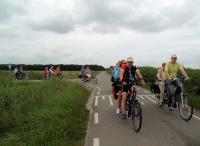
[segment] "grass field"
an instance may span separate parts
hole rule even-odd
[[[68,83],[61,80],[53,80],[43,81],[39,83],[32,83],[24,81],[20,82],[15,82],[8,78],[2,77],[3,73],[1,71],[0,76],[0,145],[3,146],[71,146],[83,146],[84,144],[89,113],[85,108],[86,103],[90,94],[90,92],[81,85],[74,83]]]
[[[43,71],[26,71],[26,79],[29,80],[40,80],[44,79],[43,75]],[[63,71],[63,79],[78,79],[79,74],[80,76],[80,71]],[[9,77],[9,72],[7,71],[0,71],[0,76],[7,77]],[[95,76],[96,76],[101,72],[97,71],[94,71],[92,74]],[[10,77],[14,79],[15,78],[14,75],[13,71],[11,71],[10,76]]]

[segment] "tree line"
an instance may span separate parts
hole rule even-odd
[[[44,65],[40,64],[13,64],[11,65],[11,69],[12,71],[15,67],[19,66],[23,66],[23,69],[26,70],[44,70],[45,67],[51,68],[49,67],[54,66],[55,69],[58,66],[60,66],[61,70],[64,71],[80,71],[82,67],[82,65],[70,64],[48,64]],[[106,69],[102,66],[98,65],[84,65],[86,66],[84,67],[89,66],[91,70],[96,71],[103,71]],[[9,69],[8,64],[0,64],[0,70],[7,70]]]

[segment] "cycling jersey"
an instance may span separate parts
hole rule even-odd
[[[121,68],[119,67],[117,67],[114,72],[114,78],[116,82],[117,80],[118,76],[119,77],[121,70]]]
[[[136,79],[135,75],[137,70],[138,70],[136,66],[132,66],[131,68],[127,67],[125,68],[123,76],[123,80],[122,81],[129,83],[131,81],[136,81]]]

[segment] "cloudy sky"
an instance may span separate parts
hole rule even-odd
[[[172,54],[177,54],[179,61],[187,67],[200,68],[200,0],[120,0],[38,0],[0,0],[0,64],[9,63],[15,63],[44,64],[51,63],[56,64],[60,63],[69,64],[98,64],[106,67],[112,65],[119,59],[125,59],[129,56],[133,57],[137,65],[143,65],[158,66],[163,62],[168,61]]]

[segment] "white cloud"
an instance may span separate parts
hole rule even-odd
[[[180,61],[187,66],[200,68],[200,60],[199,62],[200,52],[199,48],[200,44],[199,36],[200,34],[200,9],[198,8],[200,2],[196,0],[192,0],[188,1],[184,0],[166,0],[162,1],[158,0],[116,0],[47,0],[43,1],[39,0],[0,0],[0,63],[7,63],[11,62],[20,63],[61,63],[100,64],[107,66],[114,64],[119,59],[124,59],[128,56],[134,56],[136,64],[143,65],[147,65],[158,66],[164,61],[168,60],[171,54],[177,53],[180,57]]]

